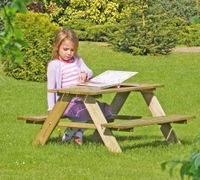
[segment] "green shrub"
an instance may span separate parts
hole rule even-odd
[[[198,9],[197,0],[171,0],[169,1],[158,0],[154,1],[155,4],[159,2],[165,10],[167,12],[169,12],[170,16],[173,17],[179,17],[183,19],[189,24],[190,24],[190,21],[191,17],[198,15]]]
[[[0,19],[0,31],[1,33],[4,29],[4,27],[3,22],[1,16]]]
[[[87,30],[88,34],[88,40],[95,41],[109,41],[108,36],[117,30],[116,24],[112,24],[109,23],[102,25],[95,25],[90,27],[89,26]]]
[[[134,3],[131,4],[132,8],[132,12],[130,16],[128,22],[126,19],[118,25],[118,30],[111,34],[110,35],[110,40],[115,49],[128,52],[134,55],[141,55],[154,54],[152,55],[161,54],[167,54],[176,44],[177,37],[175,35],[176,29],[177,31],[176,24],[180,21],[176,17],[172,18],[165,12],[160,4],[154,4],[154,1],[144,1],[134,0]]]
[[[75,30],[80,40],[97,41],[108,41],[108,34],[113,33],[116,29],[116,25],[114,24],[109,23],[101,25],[97,25],[87,20],[80,19],[76,19],[74,20],[70,20],[64,23],[64,27],[70,28]]]
[[[16,14],[17,12],[24,13],[26,12],[26,6],[29,2],[30,0],[12,0],[8,1],[0,2],[0,59],[2,62],[9,61],[14,61],[18,63],[21,62],[23,57],[21,51],[21,47],[26,47],[27,44],[23,37],[23,35],[20,29],[16,27],[15,23],[16,19]]]
[[[83,1],[77,0],[72,0],[74,1],[69,1],[69,5],[64,9],[65,8],[60,8],[63,10],[62,14],[58,20],[59,24],[63,24],[62,25],[67,21],[72,20],[76,20],[81,19],[85,20],[85,19],[96,24],[104,24],[108,22],[113,23],[118,21],[120,17],[120,15],[121,7],[119,2],[115,0],[105,0],[101,1],[97,0],[81,0]],[[57,11],[56,6],[55,4],[55,11]],[[53,13],[52,11],[51,15]]]
[[[28,12],[25,14],[17,14],[16,25],[21,29],[24,34],[24,39],[28,40],[29,44],[28,48],[26,48],[22,49],[22,51],[24,58],[23,62],[19,65],[11,62],[5,64],[5,70],[6,74],[7,74],[16,78],[16,79],[20,79],[36,81],[45,81],[46,79],[46,71],[47,63],[51,57],[51,53],[53,41],[55,34],[58,30],[59,26],[53,23],[51,23],[47,15],[42,14],[38,13]]]
[[[191,22],[191,17],[199,17],[199,12],[197,2],[196,0],[173,0],[168,1],[156,0],[132,0],[126,1],[106,0],[102,1],[96,0],[72,0],[74,1],[64,0],[41,0],[40,2],[48,13],[52,21],[56,22],[62,26],[70,28],[76,31],[80,40],[99,41],[106,41],[112,43],[116,49],[129,52],[134,55],[141,54],[139,55],[152,54],[167,54],[177,44],[191,46],[195,46],[199,45],[199,39],[198,32]]]
[[[63,26],[67,28],[69,28],[75,30],[80,40],[88,40],[88,33],[87,31],[88,27],[95,25],[87,20],[81,19],[73,19],[75,20],[70,20],[64,23]]]
[[[154,55],[159,54],[165,54],[169,53],[172,48],[175,47],[176,41],[176,36],[174,36],[172,27],[165,20],[162,24],[160,23],[159,25],[155,23],[146,24],[144,27],[136,23],[118,26],[119,30],[114,32],[113,34],[110,34],[110,41],[115,49],[122,51],[125,51],[133,54],[134,55],[145,55],[150,54]],[[165,27],[167,26],[163,23],[167,23],[169,26]]]
[[[183,180],[186,175],[188,178],[192,177],[192,180],[199,180],[200,178],[200,152],[192,152],[187,159],[181,160],[175,160],[163,162],[161,165],[162,169],[165,170],[167,165],[171,166],[170,167],[169,173],[172,178],[173,172],[173,171],[177,165],[181,165],[180,170],[180,174],[181,180]]]
[[[180,167],[179,171],[181,179],[182,180],[186,177],[188,179],[192,178],[192,180],[199,180],[200,178],[200,151],[199,147],[200,143],[200,135],[199,135],[195,138],[194,143],[194,144],[192,152],[187,155],[187,157],[182,160],[182,159],[171,160],[169,161],[164,161],[161,165],[162,170],[166,170],[168,165],[169,167],[169,174],[172,178],[173,174],[173,172],[178,165]]]
[[[61,25],[72,29],[75,30],[78,35],[80,40],[93,41],[107,41],[108,39],[108,33],[112,33],[115,28],[113,24],[118,23],[116,22],[120,21],[121,16],[120,14],[122,10],[123,6],[123,2],[118,1],[114,0],[106,0],[102,1],[96,0],[90,1],[92,0],[84,0],[82,1],[74,0],[72,1],[68,1],[69,5],[65,8],[62,8],[63,11],[61,16],[59,17],[57,22]],[[56,10],[57,13],[57,11],[56,6],[54,10]],[[52,13],[50,13],[51,17]],[[55,18],[52,19],[55,20]]]
[[[89,20],[79,19],[73,19],[75,20],[70,20],[64,23],[63,25],[64,27],[73,29],[81,31],[86,31],[87,28],[94,25],[94,24],[88,21]]]
[[[186,25],[184,29],[181,33],[179,37],[179,41],[178,42],[179,44],[189,46],[189,47],[194,46],[200,46],[200,24],[192,24],[194,25],[187,26]]]

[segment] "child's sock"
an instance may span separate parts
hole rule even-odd
[[[83,130],[81,129],[77,129],[79,130],[75,133],[75,137],[77,137],[82,138],[83,136]]]
[[[79,145],[82,145],[83,141],[83,129],[79,129],[75,134],[74,142]]]
[[[62,137],[62,142],[65,142],[71,140],[71,139],[77,131],[77,128],[67,128],[65,131],[63,136]]]

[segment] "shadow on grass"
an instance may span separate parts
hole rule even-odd
[[[158,138],[158,136],[152,136],[147,138],[146,136],[143,136],[139,138],[141,138],[142,141],[142,139],[146,141],[150,141],[148,142],[142,142],[141,140],[141,143],[139,142],[132,144],[133,142],[131,144],[131,140],[128,144],[124,145],[122,144],[121,146],[123,150],[123,151],[127,151],[136,149],[141,148],[153,148],[166,147],[170,145],[174,144],[174,145],[178,143],[167,143],[163,137]],[[179,144],[185,146],[183,145],[189,146],[193,144],[193,142],[189,141],[180,140],[181,144]]]
[[[150,147],[151,148],[166,147],[169,145],[165,140],[163,136],[154,136],[156,135],[149,136],[145,135],[135,136],[125,136],[117,135],[115,136],[121,147],[123,152],[141,148],[146,148]],[[100,137],[100,136],[95,135],[95,137],[92,133],[92,135],[86,136],[85,135],[83,140],[84,142],[83,146],[86,145],[91,144],[98,145],[102,145],[103,143]],[[61,141],[61,137],[57,136],[59,137],[52,137],[48,140],[47,144],[55,144],[59,145],[68,144],[74,144],[73,139],[71,142],[63,143]],[[184,145],[192,145],[193,143],[194,142],[184,140],[180,140],[181,144]],[[149,142],[146,142],[147,141]]]
[[[165,143],[165,140],[163,136],[153,135],[138,135],[136,136],[132,135],[126,136],[128,135],[115,135],[116,139],[119,141],[132,141],[143,140],[147,141],[145,140],[149,141],[147,140],[151,141],[153,139],[155,141],[164,141]],[[186,145],[191,145],[192,143],[192,142],[184,140],[179,139],[181,143],[181,144]]]
[[[153,142],[151,141],[152,142],[147,142],[138,144],[122,146],[123,151],[127,151],[136,149],[137,147],[137,149],[140,148],[147,148],[149,147],[154,148],[163,147],[169,145],[164,141],[158,141],[158,140]]]
[[[86,144],[92,144],[90,143],[99,144],[103,144],[103,142],[100,137],[101,136],[95,136],[91,135],[89,136],[84,136],[83,139],[83,145]],[[60,145],[67,144],[74,144],[73,139],[71,141],[63,143],[61,140],[61,137],[57,136],[58,137],[52,137],[48,139],[47,144],[56,144]]]
[[[48,139],[47,144],[55,144],[62,145],[63,144],[60,137],[59,136],[57,137],[52,137]]]
[[[150,136],[152,137],[148,136],[144,136],[140,135],[139,137],[139,135],[135,136],[131,135],[133,136],[126,136],[122,135],[124,136],[116,135],[118,136],[115,136],[118,141],[125,141],[129,140],[130,141],[143,140],[149,138],[154,138],[155,139],[159,137],[160,136]]]

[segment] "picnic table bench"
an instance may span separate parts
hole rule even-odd
[[[36,116],[20,116],[16,118],[19,120],[24,120],[28,123],[39,124],[43,124],[32,144],[45,144],[49,138],[56,126],[68,127],[83,128],[91,128],[97,130],[103,142],[108,149],[113,152],[120,152],[122,151],[116,139],[112,134],[112,130],[129,130],[137,127],[153,125],[159,125],[161,131],[165,138],[167,142],[180,142],[176,135],[170,123],[184,123],[196,117],[192,115],[166,115],[157,98],[154,93],[156,88],[163,87],[163,85],[157,84],[150,84],[128,83],[124,83],[117,87],[113,87],[105,89],[96,88],[83,86],[77,86],[64,89],[52,89],[48,92],[55,92],[59,94],[59,98],[56,104],[53,109],[50,113],[46,115]],[[69,122],[62,120],[62,115],[71,99],[77,96],[82,98],[87,109],[93,121],[89,123]],[[153,116],[151,117],[134,116],[126,115],[117,115],[123,106],[128,97],[131,92],[140,92]],[[114,115],[113,116],[111,121],[106,119],[103,114],[97,102],[97,99],[108,93],[115,93],[114,97],[111,104],[111,108]],[[123,121],[118,122],[114,121],[117,119],[123,119]]]

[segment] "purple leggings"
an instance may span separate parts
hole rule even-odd
[[[91,118],[88,112],[84,103],[79,97],[74,97],[76,98],[73,98],[65,111],[63,115],[66,117],[70,118],[72,121],[79,122],[86,122],[90,120],[91,120]],[[111,117],[112,115],[111,109],[109,105],[105,103],[99,102],[98,103],[103,113],[106,118]]]

